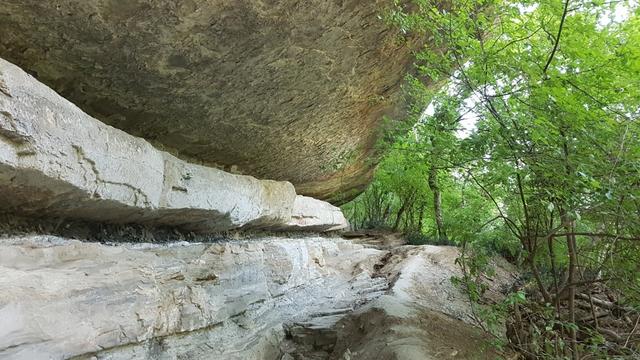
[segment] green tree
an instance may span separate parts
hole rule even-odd
[[[611,2],[568,0],[518,1],[491,0],[446,2],[431,0],[399,1],[387,17],[407,37],[424,39],[428,46],[416,53],[416,73],[409,83],[414,99],[413,108],[424,109],[426,97],[433,101],[434,115],[422,117],[412,114],[419,122],[409,133],[398,138],[391,155],[383,161],[376,186],[396,201],[388,208],[408,221],[415,213],[408,193],[433,204],[433,215],[422,221],[424,213],[420,211],[419,232],[432,225],[439,239],[453,235],[448,219],[477,230],[456,233],[459,242],[488,244],[486,239],[501,233],[503,243],[518,242],[517,259],[536,290],[529,293],[529,309],[538,309],[535,316],[526,321],[519,317],[513,318],[512,344],[530,358],[580,357],[587,350],[637,356],[627,339],[595,323],[577,321],[577,306],[585,296],[593,303],[590,290],[584,285],[604,284],[619,294],[618,302],[637,308],[640,303],[639,255],[640,217],[640,20],[636,2],[628,1]],[[475,223],[456,207],[456,200],[468,186],[479,196],[482,223]],[[469,113],[478,118],[475,130],[464,140],[454,136],[461,118]],[[533,335],[528,329],[539,325],[533,318],[546,320],[545,330]],[[447,84],[439,94],[426,90],[431,84]],[[629,16],[621,21],[615,21],[617,12],[626,7]],[[601,346],[595,339],[605,339],[609,344]]]

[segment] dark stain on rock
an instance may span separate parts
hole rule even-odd
[[[167,61],[168,65],[172,67],[182,68],[187,69],[189,64],[189,63],[188,59],[184,56],[180,54],[174,54],[170,55]]]

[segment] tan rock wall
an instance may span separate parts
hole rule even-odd
[[[159,0],[69,0],[65,1],[3,0],[0,6],[0,56],[20,66],[90,114],[109,124],[168,148],[180,157],[262,178],[291,181],[303,195],[336,200],[356,194],[368,181],[374,163],[372,156],[383,116],[402,114],[401,82],[412,60],[410,49],[382,19],[392,0],[287,0],[267,1],[249,0],[181,1]]]

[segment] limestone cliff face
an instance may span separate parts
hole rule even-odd
[[[410,52],[379,17],[391,0],[364,1],[356,0],[219,0],[211,1],[129,0],[66,0],[62,1],[4,0],[0,5],[0,56],[22,67],[84,110],[111,125],[164,146],[178,156],[258,177],[292,182],[299,193],[324,199],[339,200],[352,196],[367,183],[373,164],[370,160],[382,116],[398,112],[400,82],[410,59]]]

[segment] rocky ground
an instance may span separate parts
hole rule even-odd
[[[0,358],[15,359],[287,359],[485,359],[493,355],[486,347],[486,339],[470,322],[470,309],[463,294],[449,282],[458,270],[454,263],[457,252],[453,247],[403,246],[382,250],[334,237],[306,235],[198,242],[138,243],[100,243],[75,240],[48,235],[6,235],[0,241],[0,332]]]

